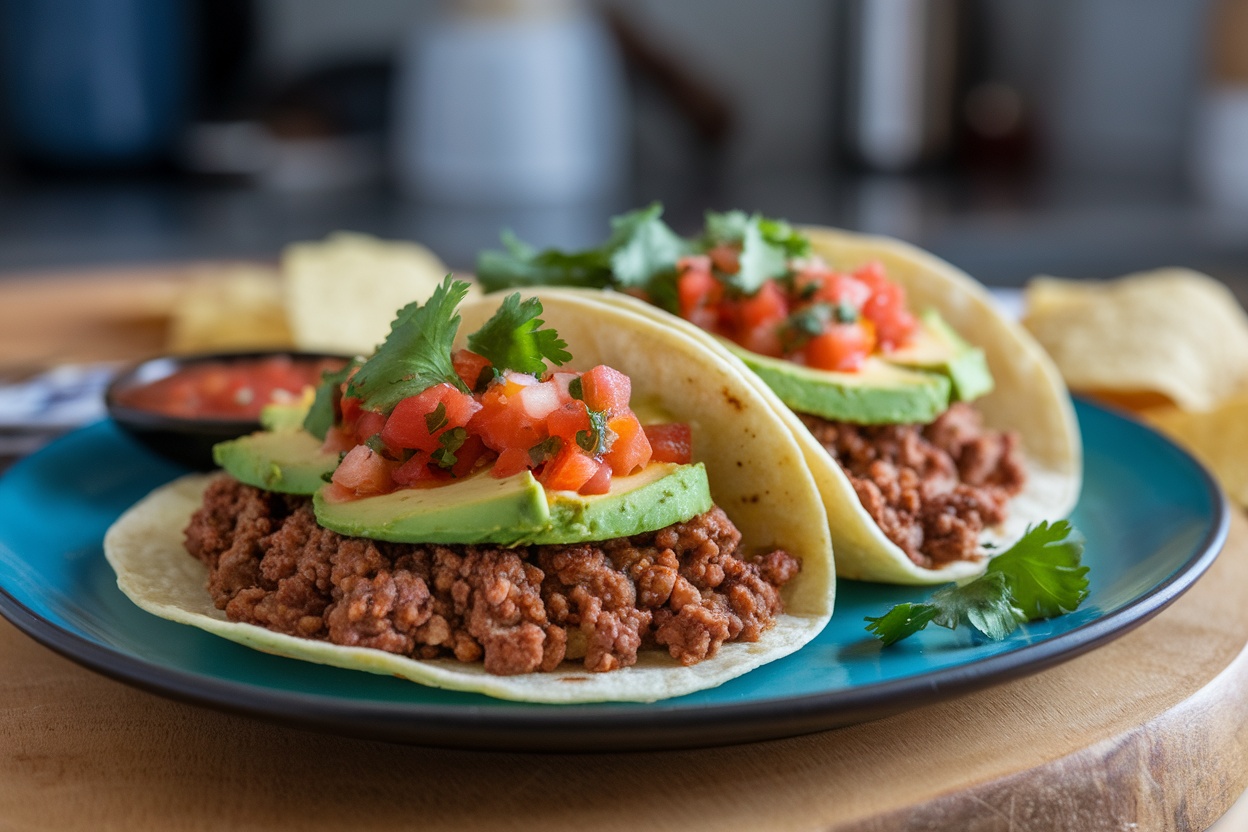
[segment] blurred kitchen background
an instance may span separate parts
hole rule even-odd
[[[211,258],[274,258],[286,243],[347,229],[424,242],[455,268],[470,269],[478,249],[495,245],[504,226],[537,245],[590,246],[605,238],[608,216],[658,198],[677,232],[693,232],[706,209],[740,208],[790,219],[895,235],[929,248],[992,285],[1019,285],[1035,273],[1102,278],[1161,265],[1187,265],[1248,287],[1248,0],[381,0],[0,0],[0,272]]]

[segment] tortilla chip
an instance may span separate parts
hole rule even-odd
[[[1136,274],[1106,282],[1085,282],[1046,277],[1035,278],[1027,287],[1024,323],[1051,355],[1070,388],[1135,408],[1166,400],[1188,410],[1209,410],[1221,399],[1248,384],[1248,318],[1229,289],[1215,279],[1193,271],[1174,268]]]
[[[286,248],[283,259],[286,303],[295,343],[300,349],[345,354],[370,354],[386,335],[398,309],[415,300],[426,301],[450,270],[428,248],[412,242],[384,241],[364,234],[336,232],[322,242],[297,243]]]
[[[1248,393],[1241,393],[1225,400],[1212,410],[1201,412],[1185,411],[1172,406],[1145,410],[1139,415],[1187,449],[1211,470],[1231,499],[1240,506],[1248,507]]]
[[[196,269],[178,296],[172,308],[168,340],[168,350],[177,353],[290,348],[292,340],[284,306],[279,275],[276,269],[257,264],[234,265]]]

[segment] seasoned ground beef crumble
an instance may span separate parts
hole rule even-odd
[[[741,534],[719,508],[659,531],[597,543],[506,548],[487,545],[398,544],[343,536],[316,525],[310,499],[261,491],[224,476],[213,480],[185,533],[187,550],[210,568],[208,587],[216,605],[232,620],[256,624],[283,633],[345,645],[369,647],[421,659],[453,656],[463,662],[482,661],[487,672],[504,675],[553,670],[566,661],[581,661],[588,671],[607,671],[635,664],[640,649],[660,647],[687,666],[714,655],[725,641],[756,641],[783,609],[779,589],[799,572],[800,562],[781,549],[747,560],[737,554]]]
[[[799,414],[808,428],[847,474],[861,503],[887,536],[921,567],[931,568],[980,557],[980,532],[1007,519],[1009,499],[1020,492],[1026,481],[1026,471],[1017,433],[984,429],[981,416],[969,403],[955,403],[928,426],[911,424],[867,426],[831,421],[807,414]]]

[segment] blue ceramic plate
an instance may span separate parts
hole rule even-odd
[[[930,590],[842,581],[833,620],[821,636],[799,652],[716,688],[654,704],[524,705],[271,656],[144,613],[121,594],[100,549],[105,530],[130,503],[184,471],[151,454],[106,421],[72,434],[20,463],[0,480],[0,612],[37,640],[92,669],[158,693],[214,707],[353,735],[452,747],[542,750],[650,749],[715,745],[794,735],[871,719],[1037,671],[1121,635],[1170,603],[1203,573],[1225,541],[1228,514],[1221,493],[1198,463],[1151,430],[1111,412],[1083,403],[1077,406],[1086,447],[1086,483],[1073,519],[1088,541],[1084,562],[1091,566],[1090,596],[1078,612],[1025,626],[1003,642],[989,642],[968,631],[933,628],[886,650],[863,630],[863,616],[880,614],[894,603],[924,599]]]

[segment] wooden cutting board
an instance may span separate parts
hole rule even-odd
[[[1236,515],[1227,546],[1206,577],[1160,616],[1109,645],[1043,673],[876,722],[799,738],[704,751],[623,754],[541,755],[433,750],[350,739],[293,729],[172,702],[91,673],[33,642],[7,623],[0,622],[0,830],[400,829],[774,830],[1123,830],[1206,829],[1248,786],[1248,538],[1248,522]],[[170,278],[150,272],[132,279],[121,275],[73,290],[54,280],[55,296],[86,310],[95,304],[125,321],[135,308],[127,301]],[[54,320],[45,292],[0,281],[0,325],[41,315]],[[101,336],[99,349],[124,359],[143,339],[123,345]]]

